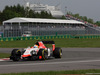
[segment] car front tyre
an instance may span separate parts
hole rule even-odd
[[[21,51],[18,49],[13,49],[11,53],[10,59],[14,61],[19,61],[21,57]]]

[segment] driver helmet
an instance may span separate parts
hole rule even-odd
[[[38,48],[38,45],[34,45],[34,48]]]

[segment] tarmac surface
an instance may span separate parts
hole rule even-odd
[[[0,64],[0,73],[12,73],[27,72],[32,72],[47,71],[56,71],[69,70],[73,70],[88,69],[100,69],[100,48],[62,48],[63,52],[63,55],[61,59],[59,59],[51,58],[50,60],[40,61],[36,60],[38,61],[24,61],[14,62],[10,60],[1,61]],[[13,48],[0,48],[0,52],[5,53],[9,53],[11,52]],[[21,47],[20,49],[22,49]]]

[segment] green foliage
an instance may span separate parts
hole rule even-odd
[[[15,5],[13,6],[6,6],[4,10],[0,13],[0,22],[2,22],[9,19],[16,17],[24,17],[25,13],[24,7],[19,5],[19,3],[16,7]]]
[[[0,53],[0,58],[7,58],[11,55],[9,53]]]
[[[66,19],[66,17],[64,16],[62,16],[61,19]]]
[[[99,72],[100,74],[100,69],[89,69],[87,70],[74,70],[60,71],[54,71],[40,72],[33,72],[19,73],[14,73],[4,74],[0,74],[1,75],[68,75],[66,74],[70,75],[68,74],[72,75],[76,74],[74,75],[100,75]]]
[[[78,13],[73,16],[79,18],[80,17]]]
[[[95,24],[99,26],[100,26],[100,21],[97,21]]]
[[[67,12],[67,14],[72,15],[72,16],[81,20],[86,21],[89,23],[94,24],[94,23],[93,19],[89,18],[88,18],[85,16],[80,16],[79,13],[75,14],[74,14],[71,12]]]
[[[93,48],[100,47],[100,43],[99,45],[100,42],[100,38],[96,39],[95,38],[93,39],[74,39],[76,38],[72,39],[68,39],[64,38],[66,39],[45,39],[48,40],[54,40],[56,45],[56,47],[66,47],[64,48],[71,47],[79,47],[77,48],[83,47],[81,48],[88,47],[92,47]],[[33,46],[35,44],[36,40],[24,40],[26,41],[23,40],[19,41],[21,40],[17,41],[10,41],[4,42],[0,42],[0,47],[3,48],[25,48],[29,46]]]
[[[12,6],[5,6],[4,10],[2,11],[0,11],[0,23],[1,23],[6,20],[16,17],[22,17],[35,18],[55,18],[53,17],[52,16],[51,14],[44,11],[40,12],[42,13],[37,13],[27,7],[28,8],[25,8],[19,4],[18,5],[14,6],[16,5]]]
[[[93,22],[94,24],[93,19],[90,19],[89,17],[88,22],[93,24]]]
[[[69,11],[70,12],[67,12],[68,15],[72,15],[74,17],[87,22],[92,24],[96,24],[96,25],[100,26],[100,21],[94,22],[94,20],[90,18],[88,18],[85,16],[80,16],[79,13],[75,14],[73,14],[73,13]]]

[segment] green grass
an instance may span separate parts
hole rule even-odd
[[[56,47],[67,47],[65,48],[70,47],[83,47],[81,48],[88,47],[100,47],[100,39],[51,39],[55,41],[56,45]],[[3,48],[24,48],[28,46],[33,46],[36,41],[37,40],[27,40],[25,41],[12,41],[4,42],[0,42],[0,47]],[[48,40],[49,40],[49,39],[48,38]]]
[[[100,47],[100,39],[51,39],[55,41],[56,45],[56,47],[67,47],[65,48],[70,47],[79,47],[77,48],[83,47],[81,48],[88,47]],[[37,72],[23,73],[18,73],[4,74],[0,74],[1,75],[56,75],[71,74],[80,74],[93,73],[97,73],[99,75],[98,73],[100,73],[100,70],[96,70],[94,69],[92,70],[80,70],[66,71],[56,71],[42,72]],[[0,47],[3,48],[23,48],[29,46],[33,46],[36,41],[37,40],[28,40],[26,41],[14,41],[4,42],[0,42]],[[1,53],[0,54],[0,58],[9,57],[10,55],[11,54]]]
[[[87,74],[90,75],[98,75],[96,74],[100,75],[99,72],[100,74],[100,70],[90,69],[92,70],[79,70],[65,71],[55,71],[41,72],[36,72],[22,73],[16,73],[4,74],[0,74],[1,75],[59,75],[72,74],[80,74],[84,75],[88,73],[96,73],[94,74]]]
[[[73,47],[81,48],[79,47],[83,48],[88,47],[95,48],[100,47],[100,39],[51,39],[55,41],[56,47],[65,47],[66,48],[70,47],[73,48],[71,47],[75,48]],[[36,41],[37,40],[27,40],[25,41],[14,41],[4,42],[0,42],[0,47],[3,48],[24,48],[29,46],[33,46]],[[8,54],[0,53],[0,58],[8,57],[10,55]],[[48,47],[50,47],[49,45]],[[48,40],[49,40],[49,39],[48,38]]]
[[[0,53],[0,58],[7,58],[11,55],[10,54],[6,53]]]

